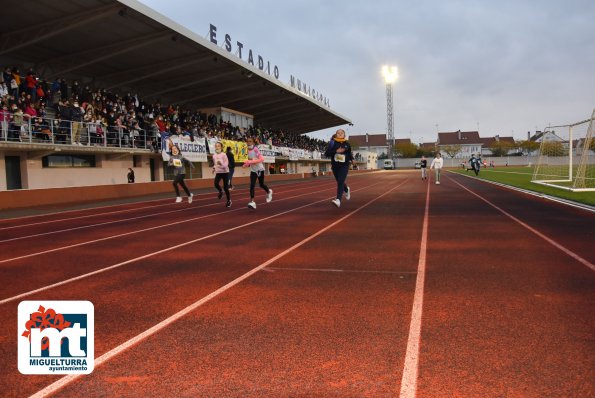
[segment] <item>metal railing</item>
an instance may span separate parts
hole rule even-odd
[[[155,150],[160,143],[156,133],[148,133],[145,129],[135,128],[129,128],[118,126],[109,126],[96,122],[81,122],[48,118],[43,118],[39,124],[37,116],[27,120],[23,118],[22,123],[17,116],[17,121],[0,121],[0,142],[11,142],[68,145],[91,146],[118,148],[131,148]]]

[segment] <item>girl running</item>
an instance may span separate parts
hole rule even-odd
[[[248,160],[244,162],[243,167],[250,167],[250,194],[251,200],[248,204],[248,208],[256,209],[256,204],[254,201],[254,191],[256,180],[258,179],[260,187],[267,192],[266,203],[270,202],[272,199],[273,191],[264,184],[264,173],[265,169],[263,164],[264,158],[256,146],[253,138],[248,138],[246,141],[248,148]]]
[[[226,150],[226,155],[228,159],[228,166],[229,168],[228,179],[229,191],[233,190],[233,185],[232,181],[235,170],[235,158],[231,147],[228,146]]]
[[[189,190],[186,185],[184,181],[185,175],[185,169],[184,162],[188,163],[193,170],[195,166],[186,158],[182,155],[180,149],[176,144],[171,147],[171,155],[169,160],[168,165],[173,168],[174,177],[173,184],[176,194],[176,204],[182,201],[179,191],[178,184],[183,188],[185,192],[188,196],[188,203],[192,203],[192,199],[193,195]]]
[[[229,166],[228,157],[223,151],[223,146],[221,142],[216,142],[215,147],[215,152],[216,152],[213,156],[213,165],[214,163],[213,171],[215,174],[214,185],[218,192],[218,199],[222,199],[223,192],[220,186],[220,181],[223,180],[223,187],[227,200],[226,207],[230,207],[232,203],[230,197],[229,187],[228,183],[229,179]]]
[[[336,207],[340,207],[343,194],[344,192],[346,200],[350,200],[350,188],[345,183],[349,169],[349,163],[354,161],[350,144],[345,138],[345,131],[342,129],[338,129],[331,139],[324,155],[331,158],[331,166],[333,174],[337,182],[337,196],[332,202]]]
[[[425,156],[422,156],[420,163],[421,175],[422,180],[427,180],[427,158],[426,160]]]

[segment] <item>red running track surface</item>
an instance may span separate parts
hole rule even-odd
[[[592,307],[595,297],[593,234],[594,214],[447,173],[439,186],[422,182],[414,172],[383,172],[348,177],[353,196],[338,209],[329,202],[337,188],[331,178],[275,185],[273,202],[265,204],[262,190],[257,189],[257,210],[247,210],[248,193],[244,186],[232,191],[233,208],[227,210],[211,191],[200,193],[192,204],[174,204],[170,198],[0,221],[0,342],[1,396],[19,397],[41,392],[58,396],[317,397],[491,397],[593,396],[594,320]],[[92,374],[75,377],[21,375],[17,369],[17,304],[22,300],[90,300],[95,306],[95,369]],[[418,316],[420,324],[419,353],[413,347],[410,329]],[[412,311],[416,289],[423,306]],[[425,269],[423,286],[416,280]]]

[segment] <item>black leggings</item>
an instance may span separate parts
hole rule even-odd
[[[174,177],[173,184],[176,194],[176,196],[180,197],[180,192],[178,186],[178,184],[182,187],[187,195],[190,196],[190,192],[186,185],[184,181],[185,175],[186,174],[179,174],[175,176]]]
[[[220,185],[220,181],[223,180],[223,189],[225,192],[227,200],[229,201],[230,199],[229,184],[228,173],[216,173],[214,184],[215,188],[221,193],[222,191]]]
[[[268,194],[269,193],[269,189],[264,183],[264,171],[260,171],[257,173],[252,171],[250,174],[250,195],[251,199],[253,199],[255,194],[254,190],[257,178],[259,183],[259,184],[261,188],[265,190]]]
[[[332,171],[335,178],[337,182],[337,194],[336,198],[341,200],[344,192],[348,192],[348,187],[345,183],[348,174],[349,168],[348,164],[342,166],[332,166]]]

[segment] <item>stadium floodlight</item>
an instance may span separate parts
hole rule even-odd
[[[398,70],[396,66],[388,66],[386,65],[382,67],[382,74],[385,80],[386,85],[387,84],[391,84],[395,82],[398,78]]]
[[[387,141],[391,147],[390,150],[390,156],[393,162],[393,167],[395,167],[395,140],[393,128],[394,123],[393,112],[393,83],[397,81],[398,75],[398,70],[396,66],[392,66],[384,65],[382,68],[382,74],[384,78],[386,85],[387,109]]]

